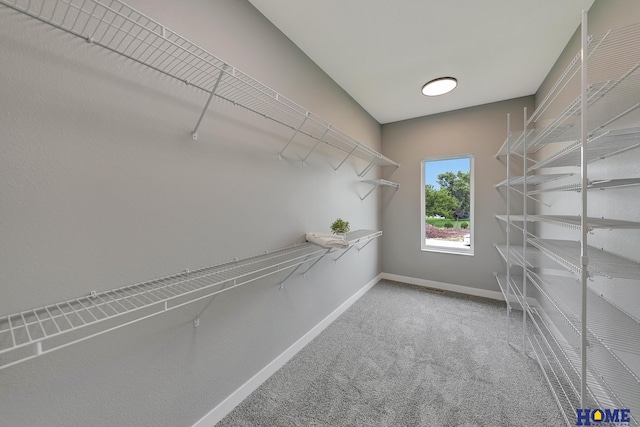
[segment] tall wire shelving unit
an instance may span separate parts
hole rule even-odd
[[[507,138],[496,155],[506,163],[507,178],[495,187],[505,192],[506,212],[495,216],[506,228],[506,243],[495,245],[506,265],[506,274],[495,274],[507,305],[507,339],[514,347],[537,360],[568,426],[576,425],[577,410],[589,409],[630,410],[628,426],[640,426],[640,316],[593,285],[593,278],[606,278],[615,289],[623,281],[632,281],[631,298],[640,295],[640,264],[636,259],[628,258],[589,244],[590,235],[596,230],[617,233],[640,230],[640,222],[616,218],[590,217],[588,213],[588,194],[594,190],[617,188],[637,198],[640,178],[636,176],[620,178],[589,180],[587,165],[632,151],[640,147],[640,24],[610,31],[600,36],[589,36],[587,32],[587,12],[582,15],[581,48],[544,99],[531,115],[524,111],[524,131],[511,133],[511,117],[507,119]],[[580,198],[577,215],[554,211],[552,199],[544,195],[576,191]],[[557,238],[548,226],[566,229]],[[514,208],[513,195],[522,199],[522,207]],[[514,321],[523,334],[514,333]]]

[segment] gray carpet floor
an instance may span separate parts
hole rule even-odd
[[[562,426],[563,421],[537,363],[510,346],[506,340],[504,303],[447,292],[443,293],[395,282],[380,281],[317,337],[222,420],[216,426],[413,426],[485,426],[489,427],[532,426]]]

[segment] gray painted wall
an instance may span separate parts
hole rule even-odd
[[[504,268],[493,244],[504,241],[504,226],[495,220],[496,206],[504,206],[503,196],[493,186],[505,178],[505,170],[494,156],[506,138],[506,113],[533,107],[533,97],[525,97],[436,115],[383,125],[383,153],[403,165],[391,177],[401,185],[392,202],[383,209],[383,228],[385,235],[383,243],[383,272],[443,283],[499,292],[493,273]],[[473,213],[475,224],[474,238],[475,256],[429,252],[421,250],[420,222],[423,216],[420,204],[420,194],[422,190],[420,165],[423,158],[472,153],[475,157],[475,204]],[[512,116],[512,130],[522,129],[523,115],[519,113]]]
[[[338,215],[350,221],[353,228],[381,228],[379,191],[362,201],[358,197],[370,189],[355,174],[367,164],[358,160],[347,162],[336,174],[333,169],[344,153],[321,148],[304,167],[300,161],[313,143],[300,139],[278,161],[278,156],[292,132],[228,104],[213,101],[199,132],[199,141],[192,141],[190,133],[206,100],[205,94],[1,6],[0,11],[0,199],[0,311],[2,315],[147,280],[240,258],[301,242],[306,231],[325,231]],[[359,253],[353,250],[336,263],[325,259],[304,278],[295,276],[279,291],[277,277],[265,279],[218,296],[194,330],[192,320],[205,303],[195,304],[0,371],[0,424],[4,426],[187,426],[193,424],[381,272],[379,240]],[[376,149],[381,149],[381,127],[245,0],[193,0],[188,2],[131,0],[130,4]],[[375,169],[366,178],[380,177]]]

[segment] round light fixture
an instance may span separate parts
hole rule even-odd
[[[457,79],[450,77],[442,77],[430,81],[425,84],[422,88],[422,93],[427,96],[436,96],[445,94],[451,91],[456,88],[457,84]]]

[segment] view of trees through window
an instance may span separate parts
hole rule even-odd
[[[440,249],[467,252],[471,250],[472,223],[471,219],[472,211],[472,156],[431,159],[423,159],[424,207],[424,242],[423,249]]]

